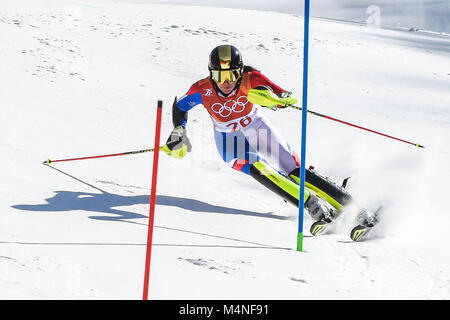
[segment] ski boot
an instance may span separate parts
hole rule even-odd
[[[311,166],[305,170],[305,187],[312,191],[319,197],[331,205],[334,209],[338,211],[342,211],[344,207],[351,202],[352,198],[345,188],[349,179],[350,178],[345,178],[341,186],[339,186],[328,178],[319,174],[315,171],[313,166]],[[296,168],[290,173],[289,173],[288,177],[297,184],[300,184],[300,168]]]
[[[322,233],[326,229],[327,225],[333,221],[336,216],[336,211],[326,205],[326,201],[312,194],[305,204],[305,207],[308,211],[312,218],[316,220],[311,226],[310,231],[312,235],[318,235]]]
[[[379,214],[382,208],[381,206],[374,212],[370,211],[366,209],[362,209],[359,213],[357,217],[357,221],[358,225],[351,230],[350,236],[353,241],[359,241],[363,240],[374,226],[378,223],[379,219]]]

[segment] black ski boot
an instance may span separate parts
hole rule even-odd
[[[305,186],[313,191],[322,198],[327,199],[327,202],[331,204],[335,208],[340,211],[344,206],[351,202],[352,199],[350,194],[345,189],[345,187],[349,178],[346,178],[341,186],[339,186],[328,178],[321,175],[317,173],[314,169],[315,168],[311,166],[305,170]],[[300,168],[296,168],[291,172],[288,175],[291,180],[298,184],[300,183]]]

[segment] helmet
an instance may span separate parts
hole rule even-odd
[[[235,82],[241,78],[243,70],[243,63],[241,54],[239,50],[235,47],[231,45],[222,45],[213,49],[210,54],[208,67],[210,71],[210,76],[215,82],[222,83],[226,81]]]

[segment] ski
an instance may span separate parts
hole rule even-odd
[[[314,237],[325,233],[329,225],[333,223],[340,214],[345,211],[348,204],[352,202],[352,198],[349,193],[345,189],[348,183],[349,177],[344,179],[341,186],[339,186],[326,177],[319,175],[311,165],[306,172],[306,182],[305,187],[309,192],[311,196],[305,204],[305,207],[314,220],[310,228],[310,232]],[[357,223],[351,231],[350,236],[353,241],[360,241],[364,239],[378,221],[378,216],[382,207],[379,207],[375,212],[365,209],[360,210],[357,219]],[[298,184],[298,180],[299,172],[289,176],[294,182]]]
[[[366,209],[361,210],[358,215],[357,219],[359,223],[352,229],[350,233],[350,237],[353,241],[358,242],[364,240],[370,232],[374,226],[378,223],[380,214],[382,209],[381,205],[376,211],[372,212]]]
[[[368,234],[371,229],[371,227],[360,225],[358,225],[352,229],[350,235],[351,239],[356,242],[360,241]]]
[[[320,220],[315,222],[311,225],[310,232],[311,234],[315,236],[322,234],[325,230],[329,222],[328,222],[324,220]]]

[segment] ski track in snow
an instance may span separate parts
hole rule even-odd
[[[233,43],[241,49],[247,62],[262,69],[272,80],[300,95],[302,46],[301,18],[292,15],[221,8],[221,16],[214,20],[214,8],[74,1],[57,3],[42,1],[7,1],[0,11],[0,33],[8,39],[1,48],[0,93],[6,124],[1,129],[2,194],[0,224],[0,298],[85,298],[140,299],[147,230],[152,158],[149,154],[57,164],[52,167],[40,165],[45,158],[108,153],[138,149],[154,143],[154,101],[164,99],[165,105],[161,143],[171,129],[171,101],[184,93],[195,80],[206,76],[205,62],[212,47],[220,43]],[[444,198],[449,170],[449,54],[450,40],[387,30],[377,30],[313,19],[311,30],[310,93],[311,109],[391,134],[420,140],[428,148],[420,150],[312,117],[308,121],[308,163],[314,163],[318,171],[338,181],[350,175],[349,190],[360,202],[375,207],[381,203],[387,206],[382,222],[367,241],[353,244],[348,235],[358,207],[350,208],[324,236],[313,238],[307,232],[313,220],[305,215],[305,253],[295,252],[298,211],[247,177],[228,168],[216,154],[208,115],[199,107],[190,112],[188,130],[195,149],[182,162],[161,156],[155,225],[151,299],[226,299],[407,298],[448,299],[450,286],[447,230],[450,224],[445,205],[428,199]],[[300,114],[292,109],[273,113],[263,110],[295,150],[299,150]]]

